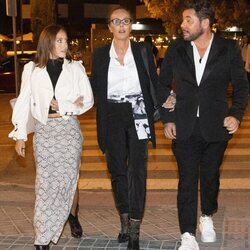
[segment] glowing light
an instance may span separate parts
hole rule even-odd
[[[134,23],[136,24],[132,24],[132,30],[143,30],[145,25],[138,23]]]
[[[238,27],[234,26],[226,28],[226,31],[233,32],[242,31],[242,29]]]
[[[162,37],[158,37],[156,40],[157,43],[159,43],[163,42],[163,38]]]

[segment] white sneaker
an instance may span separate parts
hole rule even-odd
[[[201,233],[201,241],[204,242],[216,242],[216,234],[214,229],[212,217],[210,216],[201,216],[200,218],[199,229]]]
[[[182,233],[181,240],[181,247],[180,245],[179,250],[199,250],[199,247],[197,242],[195,238],[195,236],[191,235],[191,234],[187,232],[183,234]]]

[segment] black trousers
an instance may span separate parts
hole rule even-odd
[[[201,209],[202,214],[211,215],[217,210],[218,206],[217,200],[219,189],[220,168],[227,145],[227,141],[212,142],[208,142],[204,140],[200,132],[199,119],[197,118],[196,126],[191,137],[185,141],[181,140],[174,140],[172,144],[172,148],[177,161],[179,173],[178,195],[177,198],[178,214],[180,229],[182,234],[186,232],[194,234],[196,231],[197,221],[198,191],[198,183],[200,178]]]
[[[135,128],[131,105],[130,103],[109,103],[108,105],[107,126],[108,124],[106,143],[106,157],[108,168],[111,178],[112,188],[115,200],[116,206],[120,214],[125,213],[129,213],[130,218],[141,220],[143,216],[145,203],[146,189],[147,166],[148,150],[148,140],[139,140]]]

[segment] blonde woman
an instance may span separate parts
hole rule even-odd
[[[120,215],[121,225],[121,230],[118,236],[118,242],[124,242],[128,241],[128,249],[139,249],[139,239],[140,225],[143,217],[145,204],[148,150],[148,142],[150,139],[155,146],[155,136],[153,116],[154,108],[153,102],[150,92],[150,81],[141,54],[141,49],[144,44],[135,43],[129,40],[130,33],[132,28],[132,16],[126,8],[120,7],[112,10],[108,20],[108,27],[113,36],[112,44],[99,48],[94,52],[93,59],[91,83],[93,87],[94,92],[97,97],[97,128],[99,145],[106,157],[108,168],[111,175],[111,180],[116,206]],[[157,85],[157,75],[152,53],[149,47],[147,49],[150,77],[153,84]]]

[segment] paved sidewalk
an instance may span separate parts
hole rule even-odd
[[[61,238],[56,246],[51,243],[51,249],[55,250],[57,249],[74,250],[78,249],[85,250],[99,250],[103,249],[112,250],[126,250],[126,244],[118,244],[116,239],[119,229],[119,219],[116,211],[114,207],[112,193],[109,191],[80,191],[80,209],[79,216],[84,232],[84,237],[80,239],[75,239],[70,236],[69,225],[66,225]],[[0,250],[7,249],[33,249],[34,236],[32,226],[34,198],[34,190],[31,188],[13,185],[9,186],[3,185],[0,188]],[[199,232],[197,236],[201,250],[243,250],[250,249],[250,190],[231,191],[227,190],[223,190],[220,194],[219,201],[220,206],[218,212],[214,217],[214,221],[217,233],[217,242],[208,244],[201,243]],[[148,249],[153,250],[166,249],[170,250],[178,249],[180,236],[177,219],[176,198],[176,191],[149,191],[147,195],[147,202],[144,219],[141,228],[141,235],[140,240],[141,250]]]

